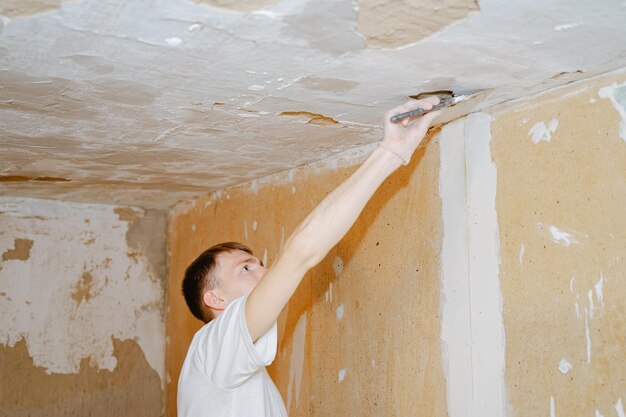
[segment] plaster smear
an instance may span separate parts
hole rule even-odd
[[[157,275],[146,256],[127,242],[127,233],[133,224],[120,219],[115,206],[61,203],[34,199],[0,198],[0,222],[3,226],[3,232],[0,236],[0,253],[13,247],[16,238],[26,238],[33,241],[29,259],[4,259],[0,265],[0,291],[3,295],[0,305],[0,344],[12,347],[21,340],[25,340],[34,365],[45,368],[47,374],[75,374],[79,372],[81,360],[87,358],[95,368],[111,371],[117,367],[113,340],[135,340],[143,351],[147,361],[164,382],[164,349],[165,331],[162,313],[163,288]]]
[[[555,132],[558,126],[558,119],[552,119],[547,126],[544,121],[541,121],[536,123],[529,131],[529,135],[531,136],[533,143],[537,144],[541,141],[550,142],[552,134]]]
[[[367,38],[367,47],[378,48],[391,48],[417,42],[455,22],[463,19],[470,13],[479,9],[476,0],[448,0],[433,2],[423,0],[411,1],[365,0],[359,0],[357,30]]]
[[[496,207],[497,171],[491,153],[491,116],[481,113],[474,113],[467,117],[465,129],[467,180],[467,190],[469,257],[470,300],[472,321],[471,328],[472,333],[473,393],[474,399],[473,416],[506,416],[505,379],[505,342],[502,299],[499,274],[500,254],[499,231]]]
[[[247,12],[259,10],[272,5],[278,2],[278,0],[260,0],[244,1],[222,0],[190,0],[193,2],[202,5],[226,9],[229,10],[241,12]]]
[[[626,83],[620,84],[614,83],[610,86],[599,89],[599,96],[603,98],[608,98],[618,112],[621,118],[620,127],[620,136],[626,143]]]

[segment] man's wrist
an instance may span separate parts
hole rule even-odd
[[[407,165],[410,161],[410,155],[407,157],[403,155],[382,141],[379,142],[379,147],[390,153],[399,159],[403,165]]]

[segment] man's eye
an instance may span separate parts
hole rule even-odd
[[[243,268],[244,270],[249,271],[249,269],[248,265],[245,265]]]

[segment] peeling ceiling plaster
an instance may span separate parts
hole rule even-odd
[[[241,12],[208,6],[209,0],[198,4],[181,0],[154,0],[150,1],[94,0],[62,3],[58,9],[29,16],[38,11],[8,12],[7,6],[23,3],[0,1],[0,8],[6,16],[0,19],[0,195],[23,196],[163,208],[186,199],[322,159],[379,140],[381,116],[389,108],[424,90],[480,88],[491,91],[473,109],[479,110],[615,68],[626,67],[626,2],[613,0],[574,2],[567,0],[525,1],[481,0],[478,11],[468,13],[472,4],[461,0],[441,3],[465,5],[458,16],[466,17],[417,42],[390,49],[371,44],[371,34],[358,32],[367,5],[348,0],[282,0],[257,11]],[[398,16],[398,24],[432,27],[428,22],[439,22],[439,10],[407,8],[406,16]],[[408,41],[407,31],[389,29],[391,46]],[[30,1],[30,5],[55,5],[57,1]],[[236,2],[220,1],[223,8]],[[409,33],[417,40],[425,34]]]

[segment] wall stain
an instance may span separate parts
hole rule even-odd
[[[121,415],[140,417],[165,416],[163,397],[159,375],[148,364],[141,349],[134,340],[120,340],[113,338],[114,354],[117,360],[117,365],[114,371],[100,370],[90,365],[88,357],[81,361],[80,370],[77,374],[47,374],[45,368],[35,366],[29,355],[25,340],[21,340],[12,347],[0,345],[0,414],[4,417],[24,417],[34,415],[44,415],[51,417],[72,415],[99,417]]]
[[[14,240],[14,248],[6,250],[2,255],[2,261],[13,260],[20,260],[24,261],[29,259],[31,249],[33,245],[33,241],[29,239],[24,239],[18,238]]]

